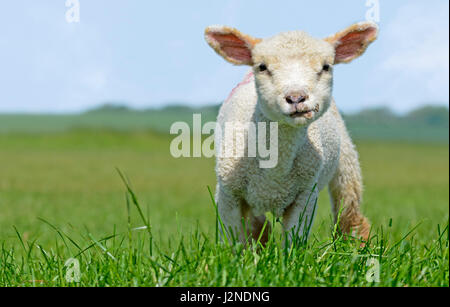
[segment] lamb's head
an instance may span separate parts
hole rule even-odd
[[[316,39],[301,31],[284,32],[268,39],[257,39],[244,34],[233,28],[222,26],[212,26],[207,28],[205,32],[206,40],[214,50],[228,61],[236,65],[248,65],[252,67],[254,72],[259,106],[264,115],[271,120],[294,126],[306,125],[317,119],[328,107],[331,101],[333,77],[333,65],[340,63],[347,63],[360,56],[377,37],[378,29],[376,24],[369,22],[356,24],[330,37],[323,39]]]

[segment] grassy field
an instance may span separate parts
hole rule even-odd
[[[373,223],[372,241],[362,249],[357,242],[334,239],[327,193],[323,191],[318,206],[318,214],[308,243],[286,247],[281,243],[279,226],[268,247],[243,249],[238,243],[230,247],[217,242],[215,210],[206,186],[215,187],[214,159],[173,159],[169,153],[170,136],[148,132],[117,132],[80,130],[53,134],[0,134],[0,246],[0,286],[156,286],[449,286],[449,242],[448,227],[449,205],[449,156],[448,145],[393,142],[359,142],[357,146],[360,153],[365,185],[363,210]],[[81,282],[68,282],[66,261],[73,257],[80,261]],[[380,282],[368,282],[365,275],[372,267],[366,265],[371,258],[380,262]],[[133,194],[129,194],[115,167],[123,171],[130,180]],[[133,202],[133,195],[137,196],[138,202]],[[142,227],[149,224],[152,229]]]

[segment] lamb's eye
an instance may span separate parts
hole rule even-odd
[[[329,71],[330,69],[330,65],[329,64],[325,64],[323,67],[323,71]]]
[[[259,67],[260,72],[263,72],[267,70],[267,66],[264,64],[260,64]]]

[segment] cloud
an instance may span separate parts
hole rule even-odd
[[[393,98],[396,104],[394,108],[400,111],[404,111],[423,103],[448,103],[449,63],[449,5],[447,1],[431,2],[409,3],[400,8],[393,19],[382,31],[384,38],[385,59],[379,67],[380,75],[390,77],[390,82],[385,82],[384,92],[386,99]]]
[[[69,25],[65,19],[65,2],[43,1],[38,3],[21,0],[8,2],[0,17],[8,29],[0,39],[0,68],[6,73],[0,74],[0,111],[45,111],[56,112],[81,110],[103,101],[120,100],[137,107],[161,105],[172,101],[199,104],[221,101],[243,77],[248,67],[235,67],[218,58],[202,39],[202,31],[206,25],[217,23],[231,25],[251,34],[265,37],[279,32],[298,28],[322,35],[341,24],[363,18],[364,1],[350,9],[334,4],[330,7],[330,18],[323,18],[323,4],[316,2],[283,1],[269,6],[262,6],[256,1],[245,2],[234,0],[206,5],[195,5],[183,2],[174,6],[165,2],[150,2],[143,4],[124,3],[105,6],[95,1],[81,1],[81,23]],[[407,110],[426,102],[448,102],[448,33],[448,2],[440,0],[421,1],[411,0],[407,2],[393,1],[381,2],[381,37],[363,57],[348,67],[342,66],[336,72],[335,96],[345,111],[392,101],[396,110]],[[272,16],[284,16],[286,10],[293,12],[297,10],[304,15],[302,19],[276,18]]]

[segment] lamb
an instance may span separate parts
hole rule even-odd
[[[217,157],[216,166],[217,181],[216,200],[220,217],[226,228],[239,235],[240,240],[246,243],[248,238],[261,239],[263,244],[267,241],[270,227],[265,226],[265,212],[271,212],[282,221],[283,227],[290,240],[304,233],[312,223],[319,191],[328,185],[334,219],[343,233],[359,237],[363,242],[368,239],[370,223],[360,210],[362,191],[362,178],[357,153],[332,96],[333,68],[336,64],[350,62],[364,53],[369,45],[378,37],[378,26],[371,22],[360,22],[324,39],[316,39],[302,31],[285,32],[266,39],[258,39],[242,33],[236,29],[224,26],[211,26],[205,29],[205,38],[208,44],[227,61],[237,65],[249,65],[251,69],[241,84],[236,87],[221,107],[218,116],[218,124],[223,126],[227,122],[243,124],[278,122],[278,164],[272,168],[259,168],[260,157]],[[220,135],[220,142],[233,146],[235,135]]]

